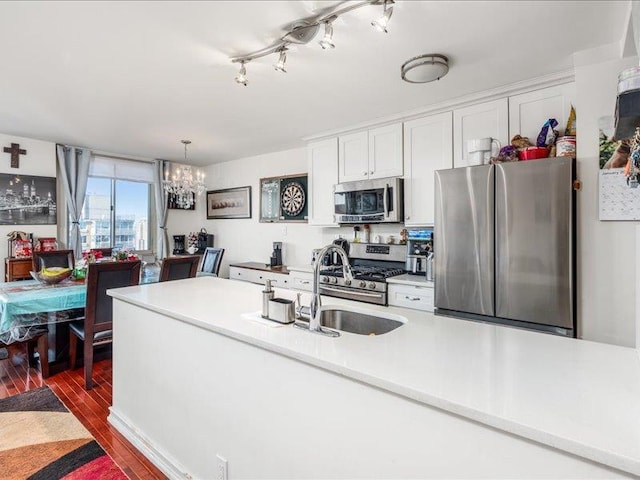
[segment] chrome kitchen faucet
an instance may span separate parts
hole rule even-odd
[[[309,331],[333,337],[337,337],[341,334],[333,330],[322,327],[320,322],[321,316],[321,297],[319,291],[320,266],[325,255],[331,252],[335,252],[340,256],[342,263],[344,280],[350,283],[353,281],[353,277],[348,257],[344,249],[334,244],[330,244],[321,249],[318,253],[314,262],[313,279],[313,284],[312,297],[310,307]],[[307,329],[303,325],[296,323],[296,326]]]

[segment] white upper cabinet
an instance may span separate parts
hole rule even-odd
[[[330,139],[307,144],[308,170],[309,174],[308,185],[308,196],[309,200],[308,221],[309,225],[324,226],[338,226],[334,221],[334,208],[333,187],[338,181],[338,138]]]
[[[345,135],[339,137],[339,183],[397,176],[403,176],[403,161],[402,124],[398,123],[369,130]]]
[[[410,226],[434,225],[434,170],[451,168],[453,164],[453,154],[452,111],[441,114],[425,117],[404,123],[404,169],[405,209],[405,225]]]
[[[368,134],[369,148],[369,179],[403,176],[403,148],[402,139],[403,125],[399,123],[369,130]]]
[[[369,174],[368,161],[368,131],[345,135],[339,137],[339,182],[357,181],[367,179]]]
[[[454,167],[468,166],[467,140],[490,137],[497,139],[503,146],[509,142],[509,103],[507,98],[496,100],[458,109],[453,111]]]
[[[570,112],[571,104],[575,98],[575,82],[564,84],[509,97],[509,134],[510,138],[518,134],[529,138],[530,142],[535,145],[537,137],[544,123],[551,118],[555,118],[558,122],[557,129],[563,132]]]

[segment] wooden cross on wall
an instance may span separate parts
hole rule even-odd
[[[11,153],[11,168],[19,168],[19,155],[26,155],[27,151],[20,148],[19,144],[15,143],[11,143],[11,147],[4,147],[4,153]]]

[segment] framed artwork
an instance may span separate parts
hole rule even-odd
[[[0,225],[37,225],[42,224],[53,225],[57,223],[56,177],[48,177],[6,174],[0,174]]]
[[[168,209],[189,210],[195,210],[196,203],[196,199],[194,198],[193,198],[193,202],[189,208],[184,208],[178,205],[177,198],[176,194],[170,193],[168,194],[167,195],[167,205]],[[195,195],[191,194],[192,198]]]
[[[251,186],[240,187],[211,191],[207,191],[207,219],[244,219],[251,218]]]
[[[308,181],[307,175],[300,174],[277,177],[263,178],[260,181],[260,222],[308,222],[308,201],[307,197]]]

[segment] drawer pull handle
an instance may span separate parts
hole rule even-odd
[[[420,300],[420,297],[413,297],[405,296],[405,299],[412,301],[416,301]]]
[[[310,284],[310,281],[305,280],[301,280],[300,283],[306,285]]]

